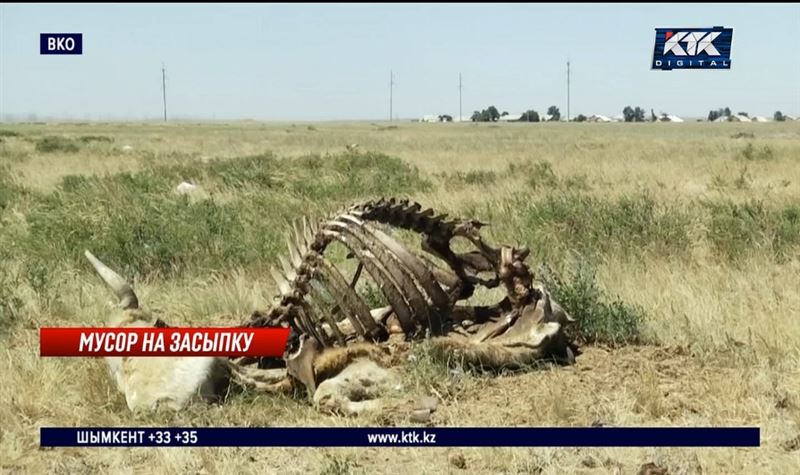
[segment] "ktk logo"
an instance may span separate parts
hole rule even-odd
[[[711,28],[656,28],[655,48],[653,56],[652,69],[668,70],[677,69],[730,69],[730,60],[733,28],[717,27]]]
[[[667,31],[665,35],[666,40],[664,48],[664,54],[671,53],[677,56],[695,56],[705,51],[708,55],[715,56],[720,56],[719,51],[714,47],[713,42],[720,34],[720,32],[680,32],[674,33]],[[685,50],[680,46],[681,41],[687,45]]]

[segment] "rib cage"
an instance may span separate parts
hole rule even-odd
[[[378,342],[386,340],[390,332],[388,317],[393,315],[407,338],[445,334],[463,320],[483,321],[521,308],[539,296],[532,286],[531,273],[524,261],[530,251],[511,247],[495,248],[484,242],[479,233],[484,223],[472,220],[447,219],[447,214],[436,215],[432,209],[423,210],[420,204],[405,199],[383,198],[350,206],[329,219],[314,223],[306,218],[293,224],[293,231],[287,239],[288,257],[280,257],[281,269],[271,270],[280,292],[278,302],[265,313],[255,312],[246,326],[291,326],[296,333],[309,335],[323,347],[344,346],[359,340]],[[387,314],[374,316],[366,302],[354,290],[362,269],[370,275],[392,308]],[[447,263],[448,269],[439,268],[423,255],[416,255],[401,243],[378,228],[377,223],[416,232],[422,236],[422,249]],[[335,241],[341,243],[359,263],[355,277],[350,283],[325,256],[326,248]],[[504,284],[508,296],[496,305],[483,307],[457,305],[459,301],[469,298],[477,285],[492,288]],[[454,237],[464,237],[476,247],[474,251],[458,254],[450,248]],[[493,273],[493,278],[485,279],[478,275],[487,272]],[[337,312],[347,318],[336,321]]]

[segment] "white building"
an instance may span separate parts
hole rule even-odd
[[[753,123],[754,122],[761,122],[759,123],[769,122],[769,120],[762,116],[756,116],[752,118]]]
[[[612,122],[612,119],[608,118],[607,116],[599,115],[596,114],[591,116],[586,120],[589,122]]]
[[[505,122],[512,122],[521,120],[521,119],[523,115],[522,113],[511,113],[500,117],[498,121]]]

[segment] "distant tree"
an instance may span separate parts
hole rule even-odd
[[[651,122],[653,122],[657,121],[657,116],[655,114],[653,109],[651,107]]]
[[[489,116],[491,121],[497,121],[501,115],[496,107],[492,105],[488,109]]]
[[[631,122],[635,119],[634,113],[634,109],[629,106],[626,106],[623,110],[623,117],[625,122]]]
[[[749,117],[748,113],[746,112],[738,112],[737,115],[742,116]]]
[[[549,120],[555,121],[559,121],[561,116],[560,117],[560,112],[558,108],[554,105],[553,105],[548,108],[547,113],[552,118]]]
[[[730,121],[732,115],[731,110],[727,107],[723,108],[718,108],[717,110],[713,110],[709,111],[708,120],[711,121],[715,121],[723,117]]]
[[[453,120],[452,116],[446,114],[438,116],[440,122],[452,122]]]
[[[587,119],[586,115],[580,114],[574,119],[577,122],[585,122]]]
[[[501,117],[503,117],[508,115],[510,114],[506,111],[504,111],[503,113],[502,111]]]
[[[623,110],[623,117],[625,122],[645,122],[645,114],[644,109],[637,106],[635,109],[630,107],[631,106],[626,106]]]
[[[497,121],[501,116],[499,112],[495,106],[490,106],[490,107],[481,111],[474,111],[471,118],[472,121],[489,122]]]
[[[774,114],[774,121],[778,122],[782,122],[785,121],[785,117],[782,113],[781,111],[776,111]]]
[[[520,121],[533,122],[539,122],[540,120],[539,113],[534,110],[529,110],[522,114]]]

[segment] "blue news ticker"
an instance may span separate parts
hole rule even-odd
[[[63,427],[41,427],[40,432],[40,447],[47,447],[243,447],[358,447],[379,446],[517,447],[760,447],[760,428],[756,427],[592,427],[588,428],[542,427],[468,427],[423,427],[389,428],[384,427],[334,428],[267,427],[262,428],[208,427],[87,427],[83,428]]]

